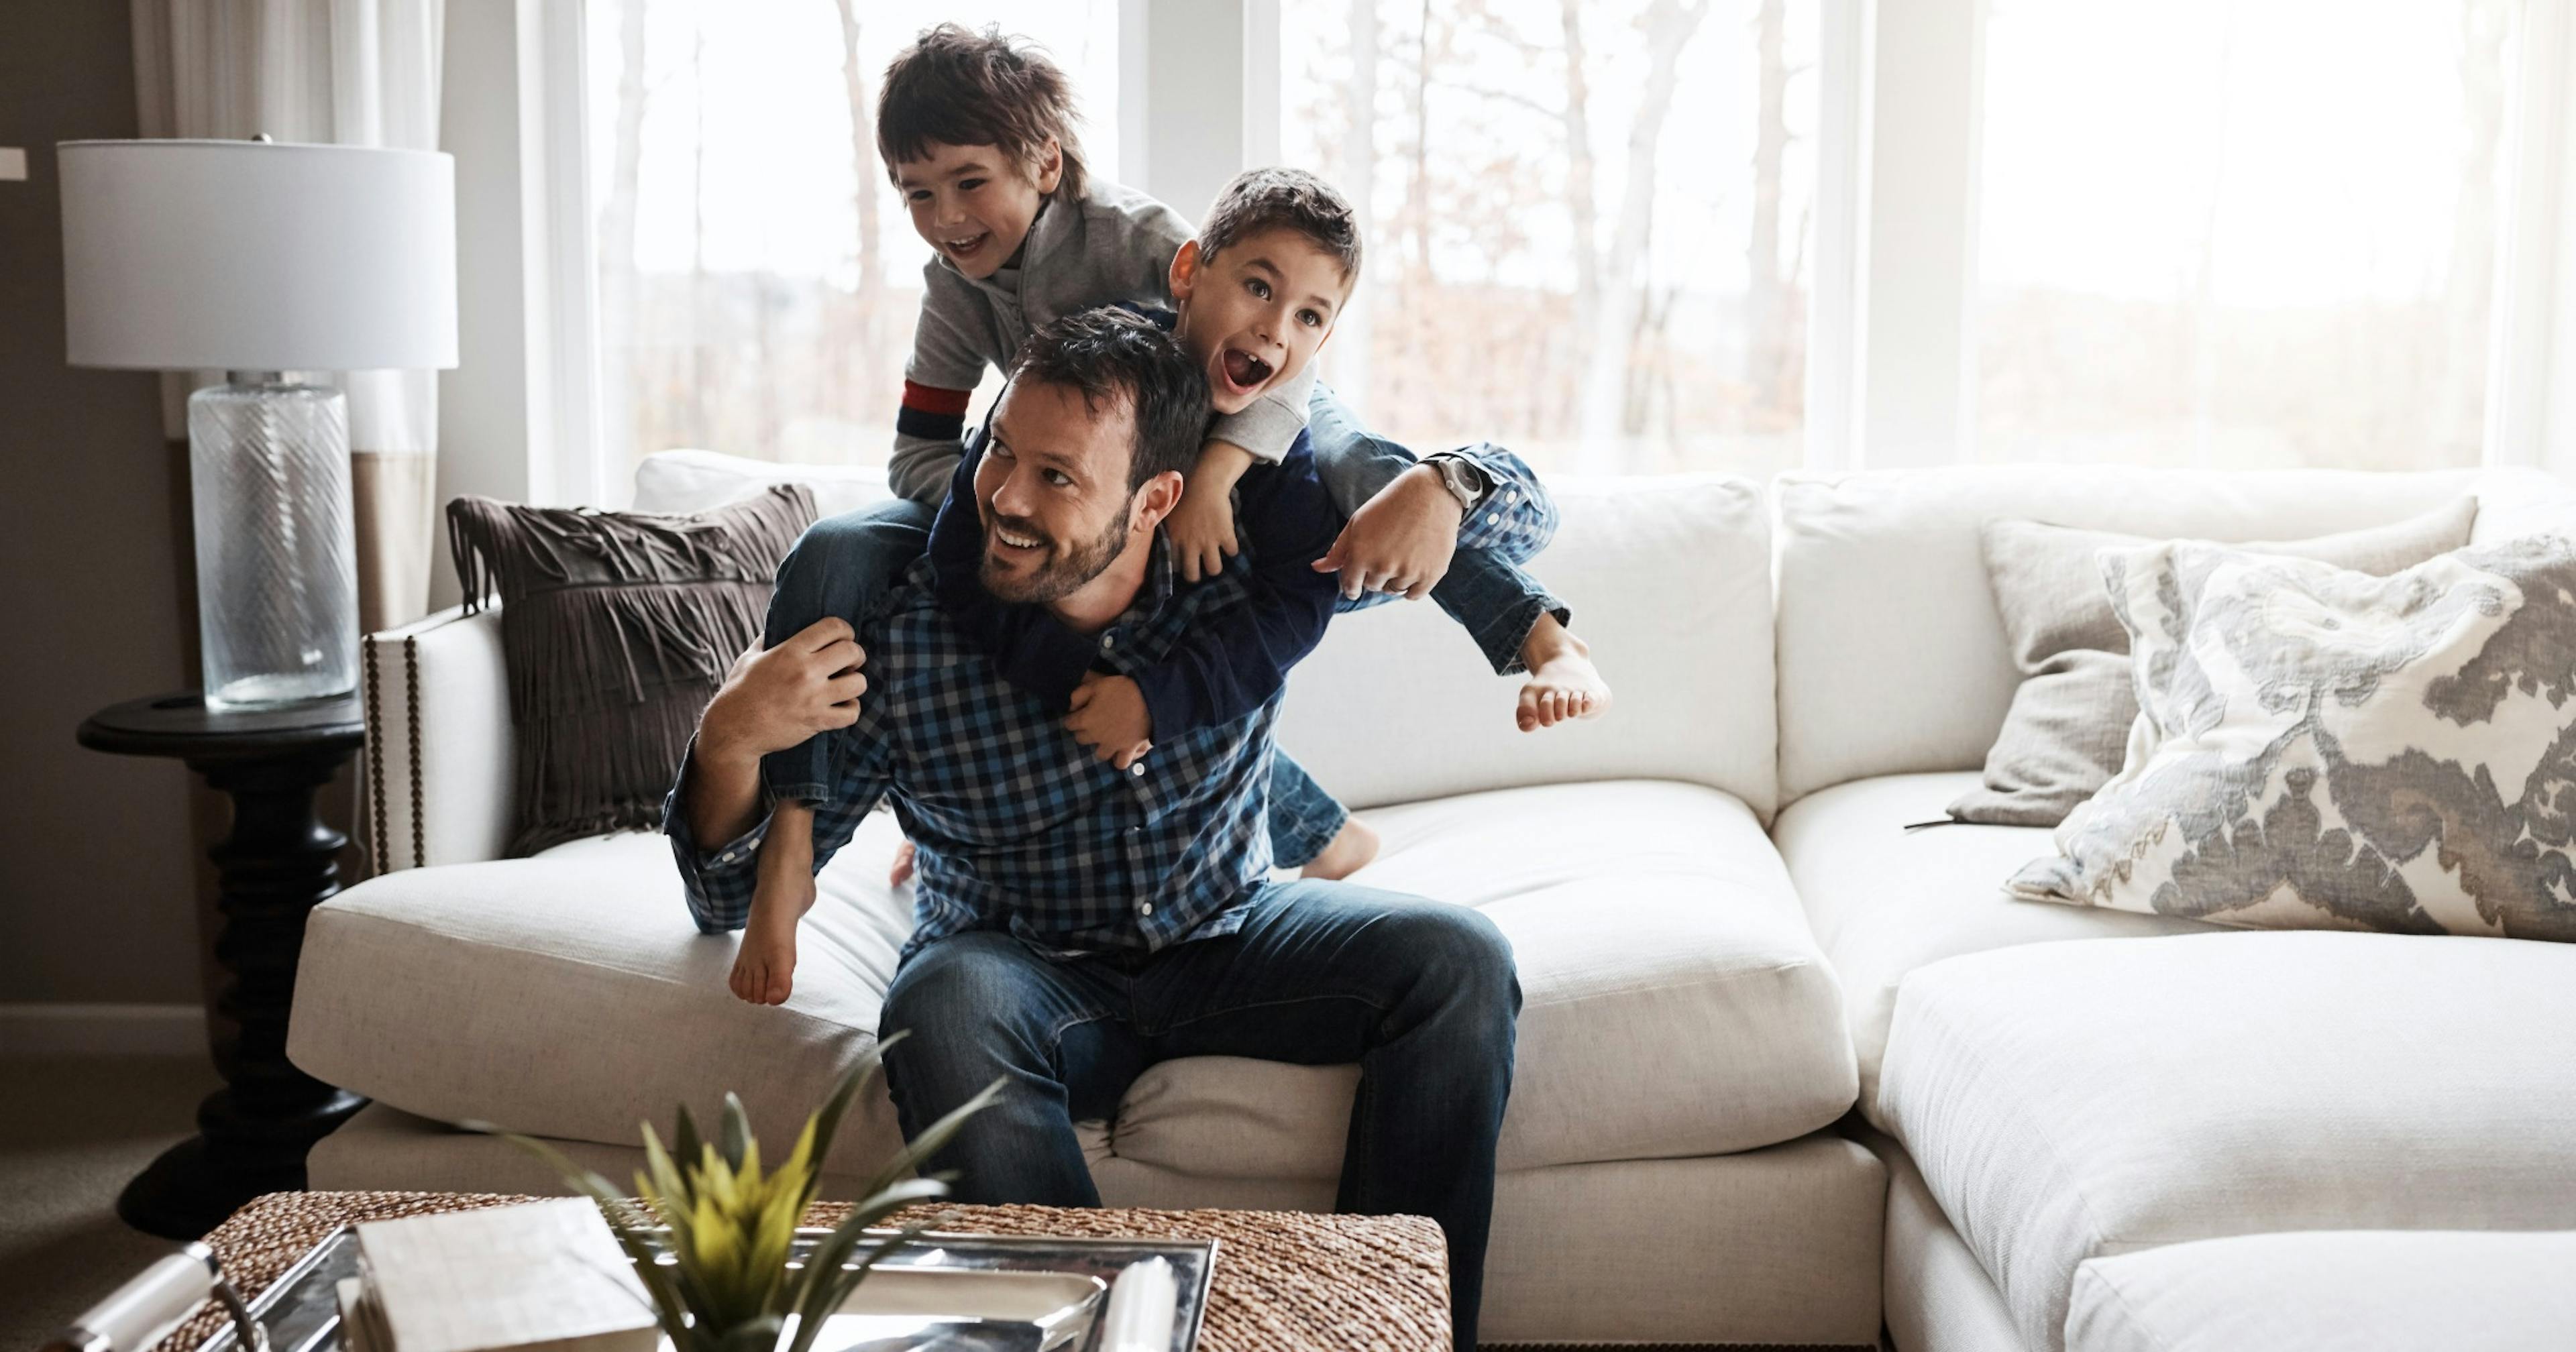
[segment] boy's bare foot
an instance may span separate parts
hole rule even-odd
[[[783,1004],[791,993],[796,957],[796,929],[817,898],[813,876],[812,809],[802,803],[784,802],[775,807],[757,859],[754,899],[728,984],[735,996],[751,1004]]]
[[[1333,839],[1319,855],[1304,866],[1300,874],[1302,878],[1336,881],[1346,878],[1373,860],[1381,847],[1378,835],[1355,817],[1348,817]]]
[[[803,880],[802,895],[774,895],[769,880],[763,880],[740,944],[728,985],[736,996],[748,1003],[781,1005],[790,997],[796,961],[797,925],[815,897],[811,876]],[[780,879],[780,887],[793,887],[794,880]]]
[[[916,848],[913,842],[907,839],[901,841],[894,855],[889,874],[889,888],[900,888],[914,876]]]
[[[1550,727],[1566,720],[1596,718],[1608,710],[1613,699],[1609,688],[1590,659],[1588,645],[1565,630],[1552,616],[1543,616],[1522,649],[1528,677],[1520,693],[1516,713],[1517,726],[1524,732]]]

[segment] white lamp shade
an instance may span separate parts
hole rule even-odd
[[[203,140],[67,141],[58,145],[65,254],[68,358],[71,365],[114,368],[309,371],[448,368],[457,365],[453,160],[444,153],[399,149]]]

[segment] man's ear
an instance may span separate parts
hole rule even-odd
[[[1063,154],[1061,146],[1057,139],[1049,137],[1037,161],[1037,173],[1034,181],[1037,191],[1042,195],[1052,193],[1062,181],[1063,171]]]
[[[1191,238],[1180,246],[1171,263],[1168,276],[1168,289],[1176,302],[1184,302],[1188,300],[1195,285],[1202,259],[1200,246],[1197,240]]]
[[[1130,530],[1140,533],[1150,533],[1176,509],[1186,483],[1180,473],[1166,470],[1150,478],[1133,497]]]

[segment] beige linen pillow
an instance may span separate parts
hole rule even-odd
[[[1991,586],[2017,666],[2024,676],[1985,763],[1982,783],[1949,806],[1953,819],[1972,823],[2054,827],[2119,771],[2138,706],[2131,682],[2128,640],[2101,585],[2096,555],[2106,549],[2133,548],[2155,543],[2143,537],[2017,520],[1994,520],[1980,532]],[[2310,558],[2378,576],[2396,572],[2466,545],[2478,512],[2475,498],[2463,498],[2436,510],[2391,524],[2293,542],[2234,545],[2245,551]]]
[[[2129,639],[2142,707],[2138,755],[2057,830],[2058,854],[2026,866],[2009,883],[2014,896],[2268,928],[2329,928],[2576,941],[2576,604],[2576,544],[2557,534],[2456,551],[2382,579],[2323,563],[2183,541],[2104,553],[2101,570]]]

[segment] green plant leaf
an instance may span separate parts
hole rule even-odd
[[[884,1050],[908,1036],[908,1030],[901,1030],[881,1040],[845,1075],[813,1119],[815,1142],[813,1157],[814,1172],[819,1176],[823,1171],[843,1118],[860,1090],[881,1072]]]
[[[763,1314],[741,1322],[726,1330],[715,1343],[720,1352],[774,1352],[785,1321],[777,1314]]]
[[[999,1096],[1006,1080],[998,1077],[991,1084],[918,1135],[891,1159],[869,1182],[863,1195],[873,1197],[907,1174],[915,1173],[921,1163],[941,1149],[974,1114],[991,1105]]]
[[[853,1213],[820,1242],[806,1261],[794,1303],[799,1329],[785,1352],[807,1352],[829,1314],[837,1309],[881,1257],[919,1232],[919,1227],[907,1227],[875,1244],[856,1266],[845,1266],[865,1231],[886,1216],[911,1205],[945,1196],[949,1190],[944,1180],[916,1178],[874,1194],[853,1207]]]
[[[751,1137],[751,1132],[743,1105],[737,1095],[729,1091],[725,1096],[720,1129],[719,1151],[726,1164],[738,1172],[742,1168]]]
[[[686,1208],[691,1200],[691,1190],[670,1153],[666,1151],[650,1124],[646,1122],[642,1129],[647,1168],[656,1191],[674,1207]],[[690,1158],[684,1154],[680,1158]]]
[[[669,1155],[676,1161],[685,1162],[697,1160],[701,1153],[701,1136],[686,1103],[677,1108],[675,1130]]]

